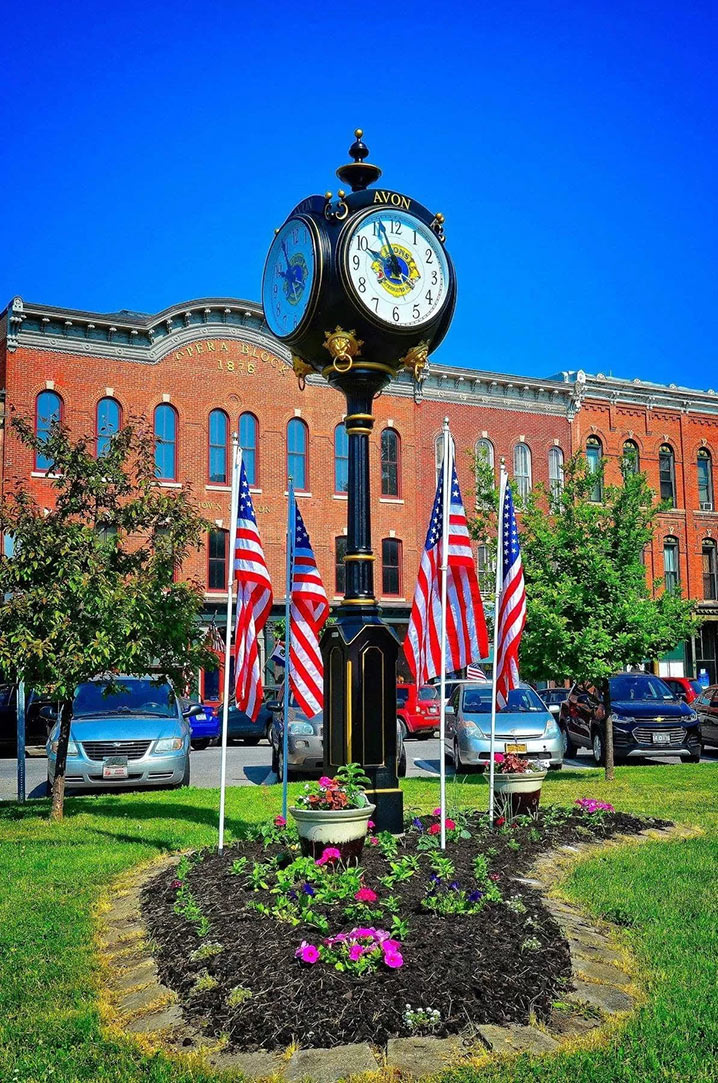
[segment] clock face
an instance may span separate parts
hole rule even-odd
[[[378,322],[397,328],[409,329],[422,326],[438,314],[447,298],[449,287],[449,265],[441,243],[429,227],[407,212],[388,208],[373,210],[357,223],[347,238],[344,251],[344,266],[354,297]]]
[[[307,313],[316,291],[318,273],[317,262],[317,246],[312,225],[306,219],[294,217],[289,219],[275,236],[266,261],[262,289],[262,300],[266,321],[271,331],[280,338],[290,336],[297,328]]]

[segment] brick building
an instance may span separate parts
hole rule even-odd
[[[259,525],[274,586],[276,616],[283,610],[287,475],[291,471],[328,593],[337,601],[342,594],[342,548],[346,522],[346,453],[341,396],[313,376],[302,393],[293,375],[287,349],[269,334],[258,305],[229,298],[212,298],[180,304],[151,317],[127,311],[99,314],[30,304],[16,297],[0,319],[0,389],[8,408],[35,418],[40,429],[59,415],[75,434],[90,434],[99,446],[127,418],[140,415],[156,428],[159,483],[170,488],[189,484],[212,528],[203,551],[190,557],[184,571],[205,583],[205,620],[220,619],[226,603],[227,538],[230,500],[228,450],[231,431],[239,429]],[[689,649],[688,666],[705,665],[716,680],[715,552],[710,573],[707,546],[718,534],[718,516],[713,511],[711,456],[718,452],[718,395],[567,372],[542,380],[447,366],[433,366],[417,405],[409,378],[400,378],[376,400],[372,448],[372,537],[376,554],[375,589],[390,623],[405,624],[436,483],[436,447],[443,418],[448,415],[457,444],[457,466],[467,504],[472,485],[468,452],[480,443],[496,465],[502,455],[521,486],[560,479],[562,463],[580,446],[609,456],[608,477],[615,475],[627,441],[633,441],[640,465],[658,491],[660,473],[667,490],[670,466],[676,508],[664,516],[648,562],[650,572],[677,578],[689,595],[702,600],[708,628]],[[0,484],[23,477],[41,505],[53,500],[43,461],[34,461],[6,427],[0,430]],[[661,447],[673,449],[670,465]]]

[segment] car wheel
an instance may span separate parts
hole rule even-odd
[[[701,751],[696,753],[691,753],[686,759],[688,763],[699,763],[701,758]]]
[[[424,741],[428,740],[432,738],[434,734],[434,730],[427,730],[425,731],[421,731],[416,734],[417,739]]]
[[[409,732],[406,724],[403,719],[399,718],[398,720],[398,725],[401,735],[402,741],[405,741],[409,735]]]
[[[254,746],[258,745],[261,738],[258,736],[253,736],[251,737],[246,737],[243,739],[243,743],[248,746]]]
[[[48,797],[52,797],[52,781],[50,778],[49,773],[46,778],[45,788],[45,792],[43,796]]]
[[[284,762],[283,750],[280,748],[278,752],[277,761],[277,773],[279,781],[282,781],[284,771],[283,760]],[[292,770],[288,764],[287,771],[287,779],[289,782],[292,778]]]
[[[189,754],[186,760],[186,764],[183,776],[180,782],[173,785],[172,789],[184,788],[190,786],[190,779],[191,771]]]
[[[560,727],[562,741],[563,755],[564,759],[574,757],[576,753],[576,747],[573,743],[567,731],[564,727]]]
[[[279,776],[279,763],[277,750],[271,744],[271,770],[275,775]]]
[[[605,750],[603,736],[600,730],[596,729],[593,734],[592,745],[593,758],[596,766],[605,766]]]
[[[202,739],[196,739],[191,741],[191,745],[192,749],[200,751],[205,750],[209,745],[209,738],[204,738]]]
[[[453,752],[453,757],[456,774],[461,773],[468,774],[473,772],[473,767],[470,765],[466,765],[461,762],[460,751],[458,739],[454,737]]]

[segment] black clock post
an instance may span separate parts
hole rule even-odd
[[[456,298],[455,271],[444,245],[443,219],[405,195],[385,189],[368,189],[381,177],[381,170],[366,160],[369,153],[359,129],[349,153],[354,160],[337,170],[338,178],[352,190],[310,197],[294,208],[269,250],[261,294],[269,328],[290,346],[301,388],[309,374],[318,373],[345,397],[348,444],[348,516],[345,564],[345,596],[334,623],[326,628],[321,642],[324,661],[324,761],[327,774],[349,761],[362,764],[372,783],[367,795],[376,805],[376,829],[402,832],[403,806],[397,775],[396,673],[399,640],[383,621],[375,593],[371,524],[369,453],[374,399],[402,369],[411,371],[417,388],[426,374],[428,355],[447,334]]]

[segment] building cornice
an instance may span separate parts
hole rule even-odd
[[[668,410],[681,413],[696,412],[718,415],[718,393],[712,389],[703,390],[685,387],[675,384],[666,385],[636,378],[631,380],[610,376],[600,373],[593,375],[580,370],[561,372],[551,377],[551,381],[561,381],[567,385],[576,387],[580,401],[588,400],[606,402],[619,407],[637,407],[651,411]]]

